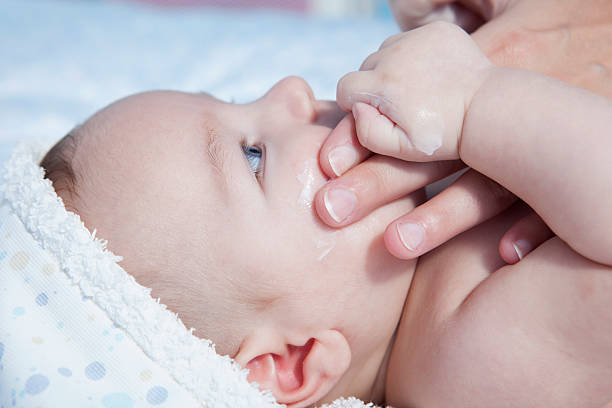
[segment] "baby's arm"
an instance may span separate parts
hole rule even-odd
[[[509,189],[535,209],[557,235],[583,256],[604,264],[612,265],[612,101],[564,83],[529,71],[501,68],[491,68],[490,73],[473,97],[466,113],[458,153],[465,163]]]

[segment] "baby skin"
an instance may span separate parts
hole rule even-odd
[[[362,155],[361,145],[378,154],[412,162],[430,162],[459,159],[517,195],[535,211],[557,235],[546,240],[517,264],[508,265],[499,257],[498,244],[506,231],[529,212],[526,204],[518,204],[421,257],[418,263],[389,360],[385,392],[386,402],[396,407],[602,407],[612,400],[612,219],[610,194],[612,101],[531,72],[492,66],[464,31],[450,24],[437,23],[389,39],[365,61],[361,71],[347,75],[338,84],[338,104],[354,117],[353,133],[338,126],[322,150],[343,143],[353,159]],[[436,228],[417,210],[391,223],[384,234],[387,248],[398,257],[410,259],[427,238],[428,228]],[[350,190],[360,166],[381,164],[362,163],[323,188],[316,197],[317,210],[327,224],[338,224],[328,192],[339,187]]]
[[[308,407],[349,395],[398,407],[603,406],[612,395],[612,279],[609,256],[610,202],[598,194],[609,189],[604,153],[611,150],[601,131],[610,129],[610,102],[530,73],[494,69],[459,29],[436,25],[396,38],[395,48],[409,48],[425,76],[391,60],[402,49],[374,62],[372,73],[384,66],[398,70],[379,81],[398,93],[379,98],[397,104],[397,110],[372,109],[371,100],[340,99],[340,107],[357,113],[355,140],[377,152],[371,140],[384,146],[386,137],[411,136],[400,151],[402,160],[431,161],[411,166],[411,176],[422,186],[458,168],[457,157],[511,189],[540,213],[559,237],[548,240],[513,267],[499,259],[496,241],[526,210],[518,205],[423,256],[419,261],[397,259],[388,253],[390,229],[384,227],[425,200],[421,189],[373,211],[358,222],[341,229],[331,229],[317,218],[314,207],[324,205],[324,194],[311,195],[328,180],[316,160],[323,143],[344,114],[335,103],[315,100],[307,83],[297,78],[285,78],[258,101],[243,105],[225,103],[206,95],[155,91],[125,98],[102,110],[72,132],[71,143],[54,150],[42,161],[62,200],[123,259],[122,266],[201,336],[213,340],[219,353],[228,355],[250,370],[249,379],[272,391],[279,402],[291,407]],[[562,125],[541,116],[552,114],[552,106],[539,104],[563,99],[574,101],[571,109],[558,114]],[[425,124],[417,129],[441,129],[439,133],[411,135],[414,117],[436,120],[436,128]],[[432,60],[427,50],[453,43],[454,56],[443,46]],[[577,131],[566,122],[570,113],[583,120]],[[431,115],[421,115],[412,107],[424,100]],[[401,92],[410,79],[424,86]],[[581,145],[560,142],[580,134]],[[440,80],[439,84],[424,84],[423,78]],[[71,172],[65,171],[58,163],[69,163]],[[395,99],[409,94],[414,100]],[[584,155],[590,163],[576,161]]]
[[[261,99],[245,105],[226,103],[205,94],[152,92],[126,97],[95,114],[48,154],[42,164],[68,209],[78,213],[86,226],[108,241],[108,248],[124,258],[120,265],[180,317],[199,337],[212,339],[219,354],[228,355],[250,370],[249,379],[272,391],[279,402],[292,407],[303,407],[352,395],[381,402],[384,397],[384,371],[416,262],[396,259],[387,252],[383,240],[384,226],[423,200],[421,191],[379,209],[360,222],[340,231],[327,227],[317,217],[312,206],[313,195],[327,180],[316,161],[322,143],[344,114],[335,102],[317,101],[305,81],[294,76],[280,81]],[[451,169],[431,166],[422,176],[436,179]],[[64,163],[71,163],[73,178],[63,167]]]

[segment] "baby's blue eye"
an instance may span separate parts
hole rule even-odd
[[[242,148],[244,154],[248,162],[252,172],[259,178],[263,173],[264,165],[264,151],[262,147],[254,145],[243,145]]]

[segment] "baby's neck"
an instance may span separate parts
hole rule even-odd
[[[330,402],[339,397],[343,397],[354,396],[366,402],[372,402],[383,407],[385,400],[386,374],[392,348],[395,338],[395,333],[386,345],[385,349],[372,353],[370,358],[352,369],[352,375],[345,376],[343,383],[338,385],[334,391],[321,402]]]
[[[385,403],[386,380],[386,375],[392,348],[395,338],[395,332],[389,342],[381,364],[380,364],[378,372],[371,389],[371,394],[368,400],[377,404],[377,405],[381,405]]]

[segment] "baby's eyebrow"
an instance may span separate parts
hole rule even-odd
[[[217,131],[217,127],[206,121],[205,126],[207,137],[206,143],[207,145],[206,151],[211,165],[213,169],[214,177],[221,191],[226,192],[229,182],[228,178],[230,173],[228,169],[228,153],[225,145],[221,139],[219,132]]]

